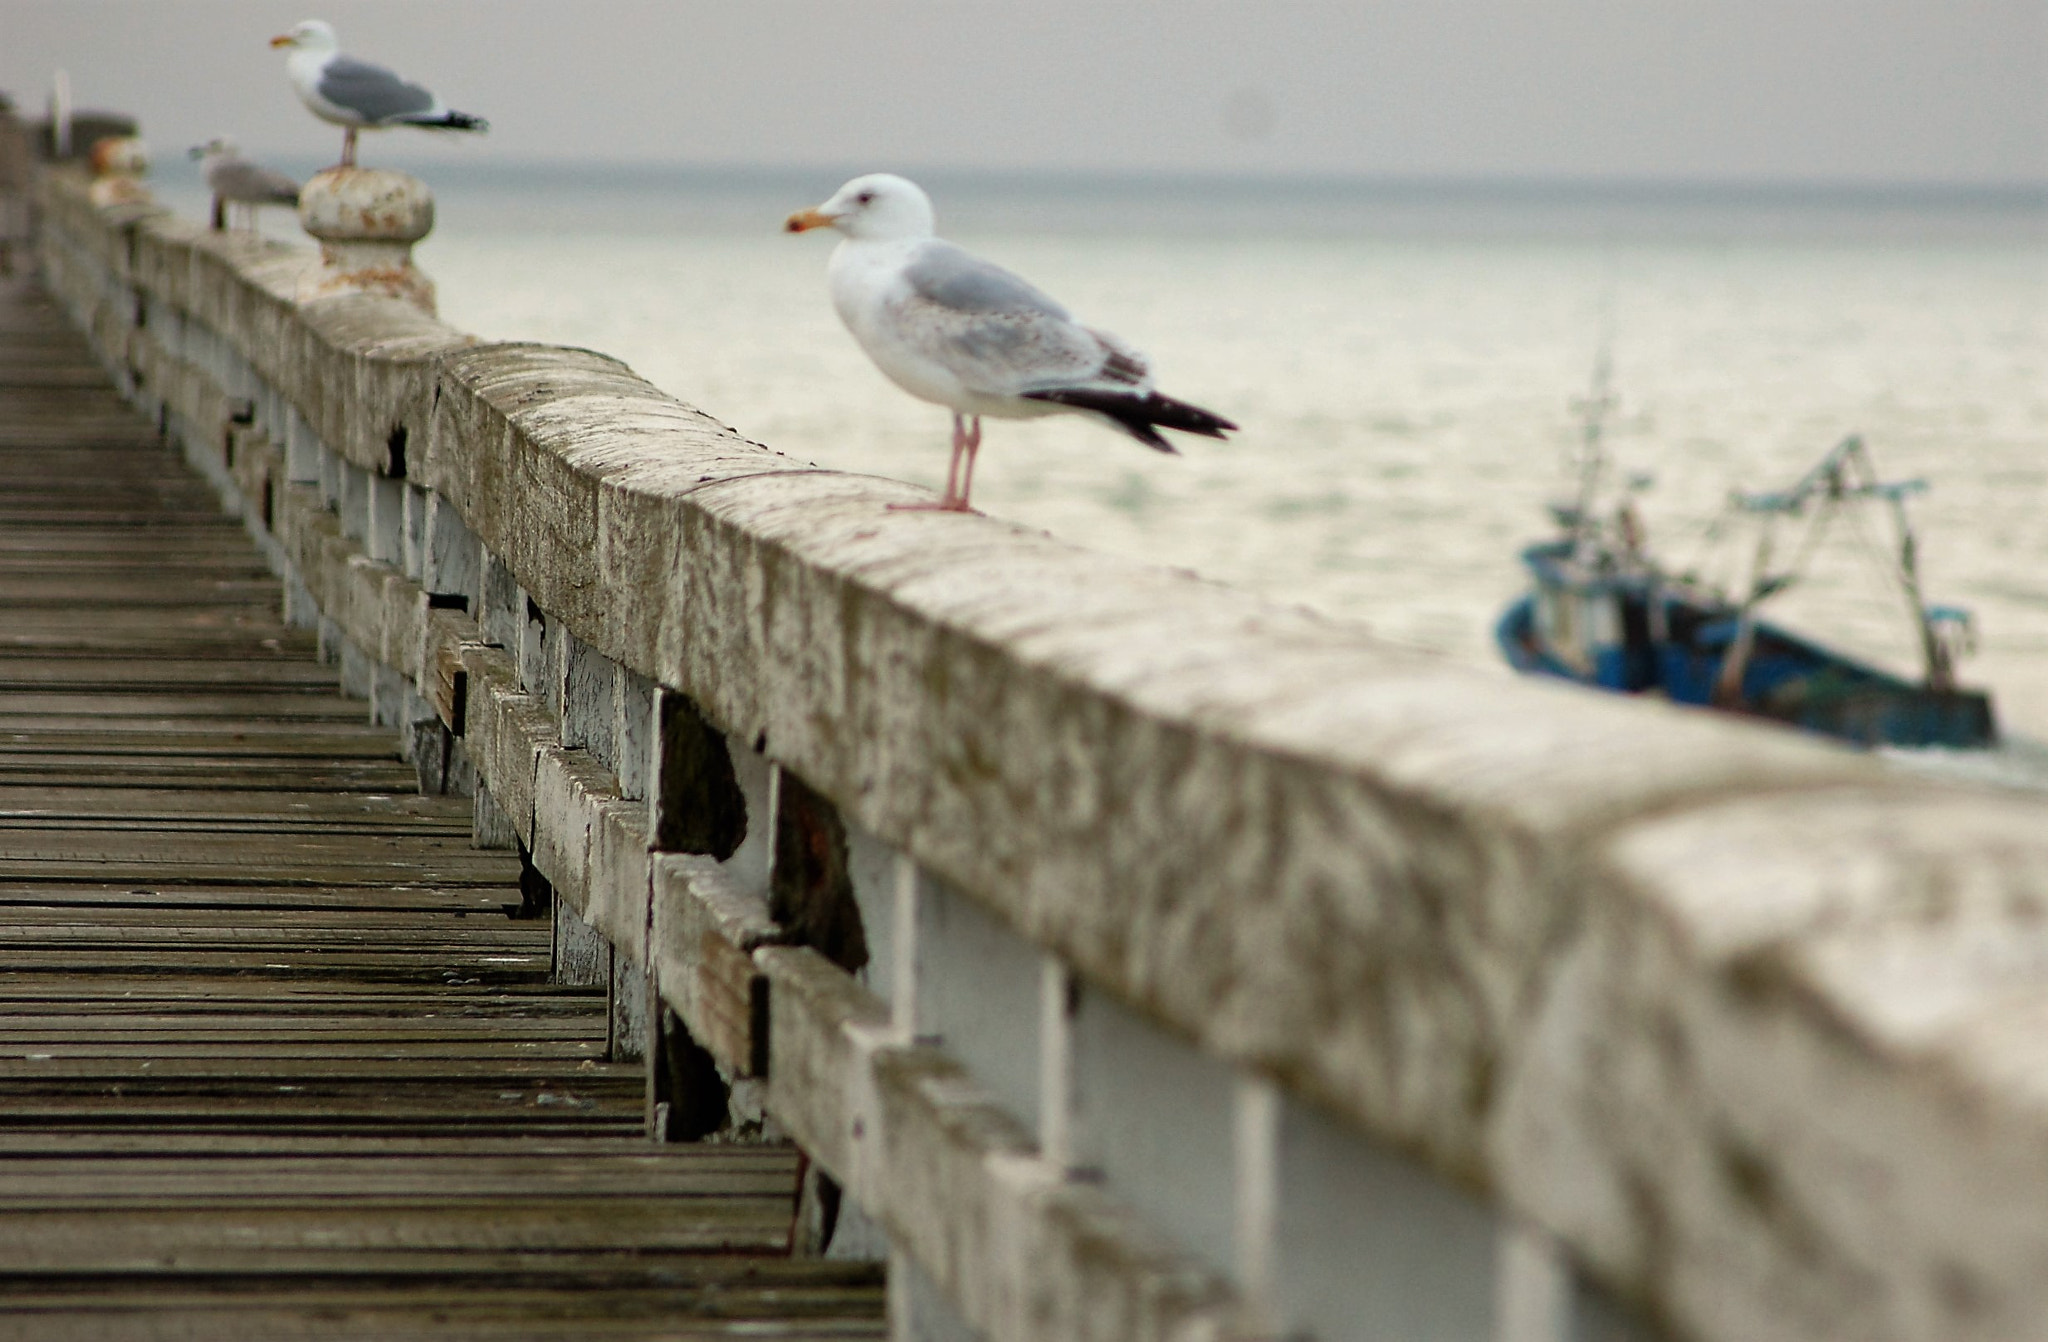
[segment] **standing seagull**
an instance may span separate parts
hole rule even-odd
[[[1217,438],[1238,426],[1215,414],[1155,392],[1145,356],[1114,336],[1077,323],[1064,307],[1019,277],[934,236],[934,210],[926,194],[907,179],[874,173],[848,182],[824,204],[792,214],[785,223],[790,233],[831,226],[843,235],[829,262],[832,301],[843,321],[881,371],[909,394],[954,410],[953,452],[945,495],[938,504],[908,506],[968,512],[971,480],[981,438],[980,417],[1025,418],[1061,412],[1086,413],[1162,452],[1177,450],[1157,431],[1161,427]]]
[[[200,162],[202,175],[213,197],[212,228],[218,232],[226,227],[228,205],[245,206],[245,220],[253,232],[258,208],[263,205],[297,206],[300,185],[292,179],[243,157],[232,140],[219,137],[190,150],[190,156]]]
[[[335,32],[325,21],[309,20],[297,24],[290,32],[271,39],[271,46],[291,49],[285,68],[299,98],[317,117],[346,128],[340,167],[354,167],[357,131],[401,125],[479,132],[489,129],[486,120],[450,109],[429,90],[406,81],[388,69],[340,53]]]

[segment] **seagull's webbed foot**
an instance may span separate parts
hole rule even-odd
[[[886,510],[914,512],[920,511],[961,513],[977,515],[982,515],[979,510],[972,508],[966,498],[955,498],[929,502],[891,503],[886,505]]]

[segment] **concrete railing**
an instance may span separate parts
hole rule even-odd
[[[1470,672],[1395,651],[1342,624],[975,517],[887,511],[910,487],[805,467],[739,437],[596,353],[476,341],[389,297],[297,299],[308,253],[88,202],[80,182],[48,175],[40,248],[51,283],[128,389],[239,510],[372,713],[408,733],[426,786],[476,787],[482,840],[517,841],[557,905],[561,972],[613,984],[620,1051],[651,1056],[650,1126],[675,1137],[779,1127],[846,1191],[834,1252],[887,1247],[898,1335],[1129,1339],[1287,1335],[1538,1340],[1671,1336],[1732,1341],[2048,1337],[2048,804],[1906,779],[1858,756],[1764,727]],[[824,1221],[835,1189],[814,1179],[811,1214]]]

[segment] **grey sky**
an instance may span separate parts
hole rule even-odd
[[[328,155],[340,139],[293,100],[267,38],[305,16],[333,21],[347,50],[392,66],[494,124],[484,140],[394,132],[366,143],[367,162],[601,158],[680,163],[1304,172],[1340,175],[2048,184],[2048,0],[1210,0],[1118,5],[1099,0],[761,0],[747,4],[659,0],[0,0],[0,89],[39,106],[56,65],[69,70],[78,103],[135,112],[160,154],[226,132],[258,154]]]

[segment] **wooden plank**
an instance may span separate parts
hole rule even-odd
[[[175,1133],[154,1141],[146,1133],[8,1130],[0,1132],[0,1156],[24,1161],[60,1158],[107,1160],[218,1158],[248,1159],[284,1156],[303,1158],[374,1157],[392,1162],[431,1157],[467,1157],[546,1161],[558,1158],[597,1161],[655,1153],[698,1161],[763,1163],[763,1167],[795,1171],[796,1153],[787,1145],[655,1145],[643,1138],[537,1138],[513,1146],[493,1139],[367,1135],[325,1139],[298,1133],[262,1130],[222,1133]]]
[[[54,686],[68,689],[87,684],[103,694],[125,689],[137,692],[177,692],[199,688],[233,688],[271,691],[282,687],[338,693],[338,671],[310,659],[253,662],[206,658],[161,658],[145,663],[129,657],[80,655],[31,657],[0,655],[0,692]]]
[[[120,976],[191,970],[234,976],[332,976],[346,974],[388,980],[469,983],[530,980],[551,970],[551,958],[543,953],[457,956],[400,950],[310,952],[305,950],[233,951],[187,948],[164,952],[18,948],[9,953],[10,966],[20,970]]]
[[[314,1198],[356,1199],[529,1198],[542,1190],[568,1196],[654,1195],[692,1197],[729,1195],[787,1200],[795,1171],[791,1152],[777,1151],[775,1159],[730,1160],[679,1158],[672,1149],[644,1146],[640,1152],[591,1160],[585,1153],[547,1158],[521,1154],[475,1154],[404,1158],[359,1155],[229,1158],[72,1156],[17,1162],[0,1170],[0,1207],[78,1203],[146,1205],[189,1194],[254,1202],[304,1201]]]
[[[394,1012],[473,1016],[514,1015],[528,1017],[559,1015],[595,1019],[602,993],[595,989],[551,983],[464,988],[453,985],[422,986],[353,978],[223,981],[204,975],[80,979],[75,977],[0,971],[0,1010],[49,1009],[35,1004],[62,1003],[70,1011],[95,1010],[112,1013],[150,1008],[160,1013],[182,1009],[181,1003],[195,1002],[220,1013],[260,1008],[288,1012],[299,1018],[350,1011],[365,1015]]]
[[[0,755],[22,769],[40,760],[128,759],[143,756],[181,756],[189,758],[249,757],[253,760],[361,761],[400,758],[397,742],[389,733],[354,722],[322,716],[295,721],[288,716],[224,719],[205,717],[169,720],[114,715],[90,725],[67,718],[43,718],[34,722],[0,724]],[[0,703],[9,697],[0,691]]]
[[[142,1014],[84,1015],[71,1013],[31,1014],[15,1012],[0,1017],[0,1051],[18,1057],[17,1049],[105,1047],[112,1044],[162,1042],[168,1050],[187,1045],[211,1047],[227,1043],[287,1047],[307,1042],[334,1042],[337,1046],[384,1042],[396,1045],[426,1041],[477,1041],[586,1040],[603,1037],[603,1029],[589,1016],[549,1017],[445,1015],[337,1014],[316,1017],[190,1011],[163,1015]]]
[[[468,826],[441,816],[364,808],[268,809],[247,804],[267,796],[288,797],[295,794],[142,793],[148,800],[134,800],[140,790],[105,788],[110,804],[104,812],[94,813],[71,799],[40,809],[21,787],[0,787],[0,829],[29,830],[53,827],[82,831],[153,829],[166,832],[194,830],[215,834],[258,833],[322,833],[330,835],[376,834],[468,838]],[[182,807],[166,804],[164,799],[183,796],[208,804]],[[387,800],[384,794],[367,794],[360,799],[367,803]],[[74,798],[87,789],[62,789],[68,798]]]
[[[0,1066],[0,1088],[6,1093],[132,1093],[139,1087],[190,1089],[222,1085],[277,1085],[303,1091],[311,1088],[373,1084],[440,1089],[459,1086],[549,1085],[558,1088],[594,1088],[617,1092],[639,1103],[643,1086],[637,1068],[617,1067],[604,1075],[592,1070],[600,1065],[594,1058],[488,1056],[484,1057],[264,1058],[189,1056],[114,1058],[54,1054],[48,1057],[13,1059]],[[19,1171],[0,1166],[0,1190]]]
[[[426,1338],[534,1342],[556,1339],[606,1339],[612,1342],[728,1342],[737,1336],[769,1342],[832,1342],[888,1336],[879,1314],[879,1279],[864,1288],[792,1289],[775,1283],[769,1272],[733,1286],[670,1276],[640,1289],[537,1253],[523,1257],[527,1272],[501,1267],[500,1275],[463,1285],[470,1261],[444,1254],[453,1289],[373,1287],[319,1277],[310,1284],[279,1284],[273,1276],[248,1284],[232,1273],[180,1281],[160,1295],[120,1293],[102,1275],[88,1291],[32,1297],[84,1312],[53,1317],[39,1312],[22,1321],[28,1332],[8,1333],[11,1315],[0,1314],[0,1337],[32,1337],[38,1342],[125,1342],[206,1342],[226,1336],[274,1339],[369,1338],[408,1342]]]
[[[518,942],[547,945],[551,926],[543,920],[515,920],[504,915],[501,907],[474,918],[443,907],[404,911],[347,907],[312,910],[291,907],[229,911],[216,908],[158,907],[146,899],[123,906],[63,907],[12,905],[0,931],[4,940],[109,941],[132,938],[192,940],[195,936],[221,940],[297,938],[314,945],[328,940],[373,941],[382,945],[418,938],[454,945]]]
[[[782,1342],[885,1337],[882,1322],[845,1319],[848,1308],[880,1304],[881,1273],[862,1264],[765,1264],[742,1272],[734,1258],[668,1250],[631,1263],[607,1256],[585,1264],[565,1252],[480,1253],[469,1250],[430,1254],[446,1283],[423,1282],[406,1259],[387,1254],[381,1271],[337,1277],[332,1265],[339,1255],[295,1254],[292,1275],[208,1264],[144,1288],[127,1273],[97,1272],[90,1284],[72,1281],[0,1301],[0,1329],[15,1315],[48,1310],[82,1310],[89,1330],[35,1333],[54,1342],[72,1338],[210,1339],[225,1336],[382,1338],[658,1338],[676,1342],[743,1337]],[[578,1293],[606,1287],[610,1304],[601,1316],[583,1312]],[[176,1328],[172,1333],[145,1331],[129,1311],[147,1310],[150,1328]],[[58,1327],[83,1326],[55,1319]]]
[[[266,721],[329,720],[361,723],[365,706],[322,687],[314,692],[301,692],[288,687],[257,692],[108,692],[97,687],[87,690],[11,691],[0,699],[0,731],[16,724],[84,714],[101,723],[138,718],[174,718],[207,722],[221,718]]]
[[[503,914],[520,906],[519,891],[505,887],[440,886],[425,882],[367,888],[317,885],[294,886],[255,884],[232,886],[197,883],[170,885],[160,882],[144,885],[102,880],[63,883],[10,882],[0,888],[0,907],[12,911],[26,906],[133,907],[173,908],[198,907],[224,910],[277,908],[361,910],[367,912],[425,909]],[[5,984],[8,967],[0,964],[0,984]]]
[[[551,1318],[526,1300],[516,1289],[499,1305],[497,1292],[458,1295],[445,1302],[404,1308],[404,1317],[395,1318],[381,1306],[381,1298],[346,1297],[347,1303],[302,1303],[317,1298],[301,1292],[276,1297],[288,1303],[258,1305],[236,1291],[224,1290],[206,1307],[182,1311],[170,1302],[137,1319],[94,1299],[84,1307],[93,1312],[48,1323],[39,1313],[24,1333],[0,1329],[0,1339],[28,1338],[35,1342],[133,1342],[206,1342],[226,1336],[286,1339],[380,1338],[388,1342],[417,1342],[424,1337],[466,1342],[554,1342],[558,1339],[603,1339],[607,1342],[699,1342],[743,1336],[771,1342],[838,1342],[842,1339],[887,1337],[886,1325],[799,1321],[731,1322],[695,1317],[683,1306],[680,1321],[592,1317]],[[690,1298],[686,1293],[656,1293],[660,1301]],[[651,1315],[663,1305],[652,1304],[642,1307]],[[517,1309],[516,1317],[499,1313]]]
[[[23,574],[0,566],[0,610],[17,611],[36,609],[93,610],[116,606],[142,606],[156,609],[185,606],[215,606],[246,601],[272,607],[281,601],[282,587],[275,580],[252,576],[221,576],[188,570],[168,576],[156,571],[115,574],[104,571],[58,577],[45,571]]]
[[[268,572],[260,556],[246,544],[246,536],[234,532],[152,531],[131,528],[99,529],[14,525],[0,532],[0,563],[53,572],[140,572],[153,561],[171,566],[199,570],[220,569],[244,573]]]
[[[321,787],[339,792],[390,794],[402,792],[416,785],[416,777],[409,766],[366,760],[337,762],[330,759],[284,760],[239,760],[214,756],[135,755],[121,760],[92,755],[44,755],[12,757],[0,753],[0,786],[42,782],[54,787],[84,787],[99,784],[295,792]]]
[[[596,1201],[581,1199],[495,1199],[487,1217],[461,1205],[430,1206],[404,1199],[335,1201],[311,1216],[292,1208],[236,1204],[227,1199],[195,1199],[187,1209],[170,1210],[119,1204],[74,1210],[0,1208],[0,1254],[14,1271],[137,1271],[173,1256],[189,1270],[207,1270],[246,1260],[255,1245],[270,1263],[288,1264],[294,1252],[333,1253],[341,1249],[475,1251],[576,1250],[583,1251],[773,1252],[781,1248],[789,1232],[787,1199],[708,1199],[677,1206],[671,1199],[618,1196]]]
[[[309,656],[316,650],[313,635],[281,624],[275,615],[239,606],[197,606],[175,609],[110,607],[85,613],[11,612],[0,626],[0,648],[13,653],[46,652],[62,650],[139,655],[260,657]]]

